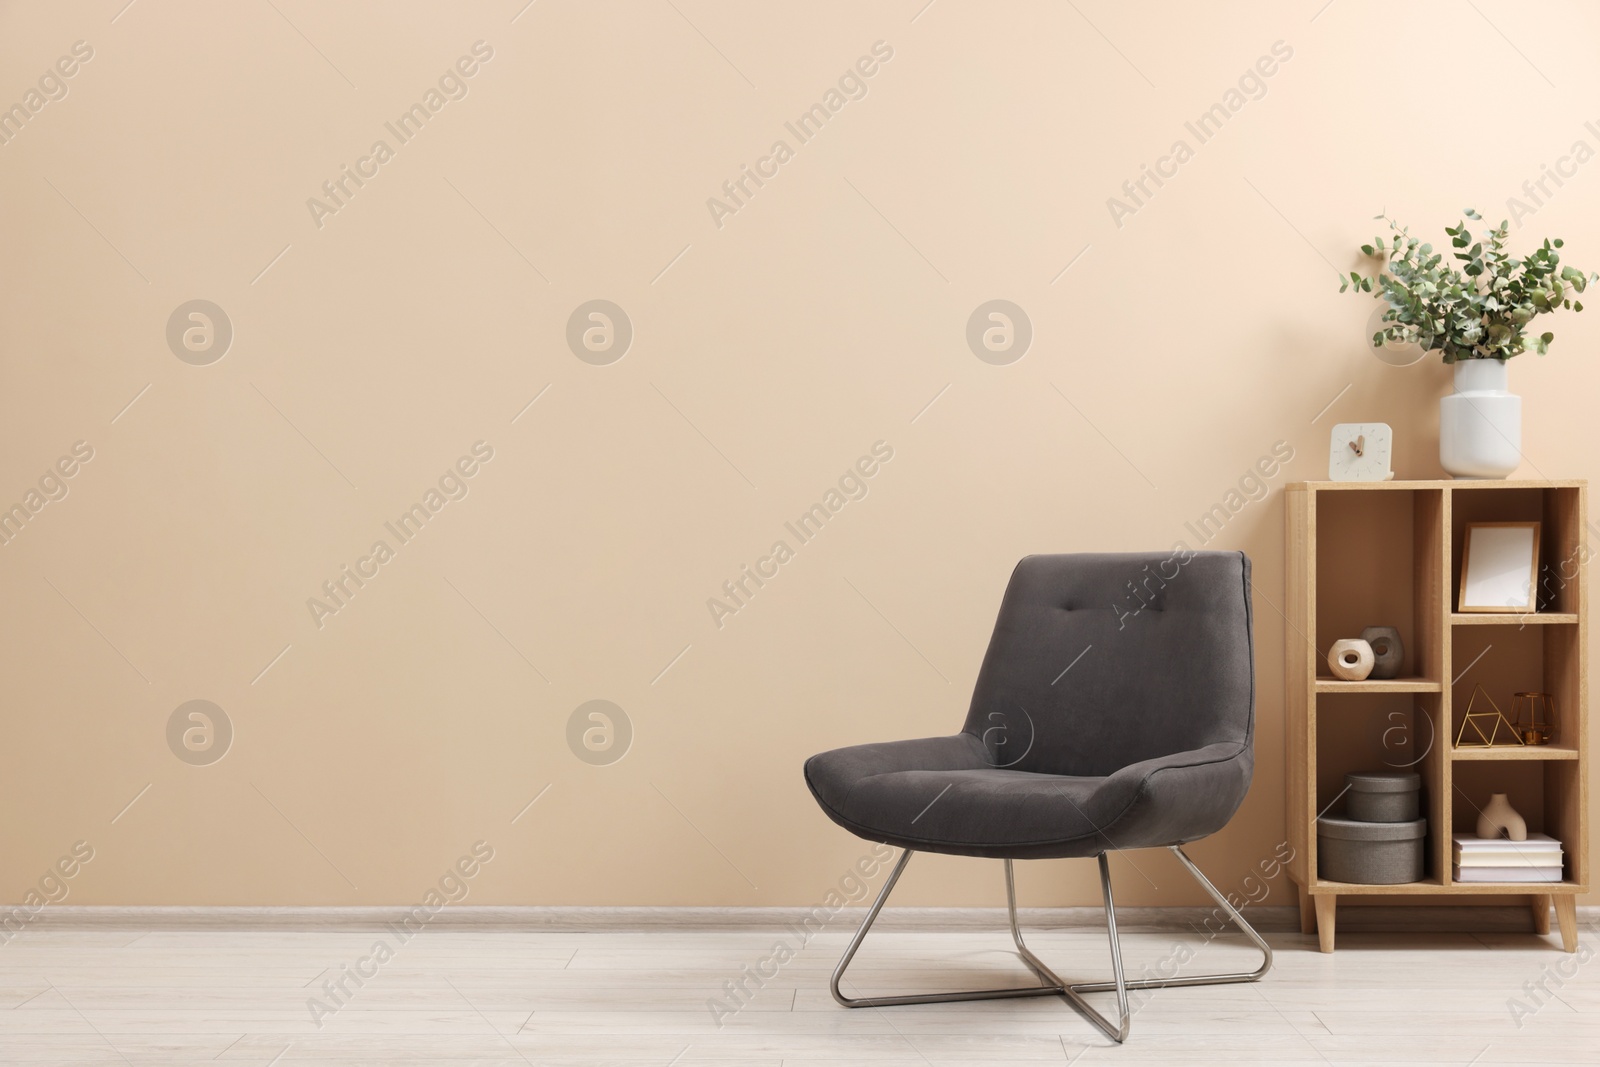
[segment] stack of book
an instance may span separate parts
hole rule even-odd
[[[1523,842],[1501,838],[1485,839],[1473,834],[1456,834],[1453,838],[1453,879],[1459,883],[1521,883],[1560,882],[1562,878],[1562,851],[1560,842],[1540,833],[1529,833]]]

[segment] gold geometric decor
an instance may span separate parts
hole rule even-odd
[[[1475,687],[1468,704],[1455,740],[1455,747],[1502,747],[1523,746],[1525,743],[1517,728],[1508,720],[1479,683]],[[1480,694],[1492,710],[1473,711]],[[1464,742],[1463,738],[1467,736],[1469,725],[1478,739]],[[1510,739],[1509,743],[1498,741],[1502,726]]]
[[[1556,703],[1552,694],[1543,692],[1517,692],[1514,696],[1512,720],[1515,729],[1526,745],[1548,745],[1556,738]]]

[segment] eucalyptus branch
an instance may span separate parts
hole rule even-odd
[[[1508,359],[1530,349],[1544,355],[1555,336],[1548,331],[1534,336],[1525,330],[1536,316],[1565,308],[1581,313],[1584,304],[1575,297],[1600,277],[1560,264],[1561,239],[1548,240],[1521,260],[1505,250],[1509,223],[1483,228],[1475,240],[1466,220],[1446,229],[1457,264],[1445,264],[1444,254],[1409,234],[1408,229],[1385,213],[1375,217],[1387,223],[1391,235],[1360,246],[1363,254],[1379,261],[1379,270],[1370,278],[1353,271],[1341,281],[1341,293],[1352,288],[1385,301],[1384,326],[1372,336],[1374,345],[1408,343],[1441,353],[1446,364],[1465,359]],[[1465,218],[1481,223],[1480,214],[1468,207]]]

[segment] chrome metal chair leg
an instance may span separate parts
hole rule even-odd
[[[1021,958],[1044,984],[1011,988],[864,998],[848,998],[839,990],[842,978],[914,852],[904,851],[833,973],[830,986],[834,998],[844,1006],[854,1008],[1060,995],[1115,1042],[1125,1042],[1132,1024],[1127,991],[1133,990],[1257,981],[1269,971],[1273,960],[1270,946],[1178,846],[1169,846],[1189,872],[1244,934],[1263,952],[1263,962],[1255,971],[1127,980],[1124,973],[1107,854],[1097,856],[1106,915],[1113,974],[1112,982],[1067,983],[1025,945],[1017,913],[1013,861],[1005,860],[1008,915],[1013,941]],[[1084,999],[1082,993],[1116,991],[1119,1021],[1113,1023]]]
[[[1021,957],[1043,981],[1050,982],[1069,1003],[1114,1041],[1122,1043],[1128,1035],[1131,1023],[1119,939],[1117,931],[1107,855],[1103,853],[1097,856],[1107,920],[1108,937],[1113,969],[1114,982],[1093,987],[1065,982],[1027,947],[1022,937],[1016,909],[1012,860],[1005,859],[1009,919],[1014,942]],[[1115,988],[1118,994],[1119,1023],[1114,1024],[1084,999],[1081,992]]]
[[[1216,887],[1204,875],[1179,846],[1169,846],[1170,850],[1182,861],[1188,871],[1226,913],[1235,926],[1263,953],[1262,964],[1253,971],[1138,979],[1124,983],[1127,989],[1144,989],[1251,982],[1260,980],[1272,968],[1273,956],[1270,946]],[[1079,983],[1072,988],[1079,992],[1105,992],[1119,987],[1114,983]]]
[[[831,992],[837,1002],[848,1008],[890,1006],[1055,995],[1063,991],[1060,985],[1008,988],[941,993],[855,998],[844,996],[839,986],[844,974],[913,854],[913,850],[906,850],[891,872],[858,931],[834,970],[830,983]]]

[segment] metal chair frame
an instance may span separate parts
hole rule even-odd
[[[841,993],[840,982],[915,851],[905,849],[832,974],[830,985],[832,996],[847,1008],[876,1007],[1060,995],[1115,1042],[1122,1043],[1128,1037],[1131,1024],[1128,990],[1252,982],[1260,980],[1272,967],[1272,948],[1178,846],[1167,846],[1231,920],[1263,953],[1263,961],[1255,971],[1127,980],[1124,974],[1107,855],[1104,851],[1097,856],[1105,910],[1114,981],[1069,983],[1060,977],[1026,946],[1018,920],[1012,859],[1004,859],[1010,929],[1018,954],[1043,984],[1031,986],[952,992],[851,998]],[[1119,1021],[1114,1024],[1086,1001],[1082,994],[1116,991]]]

